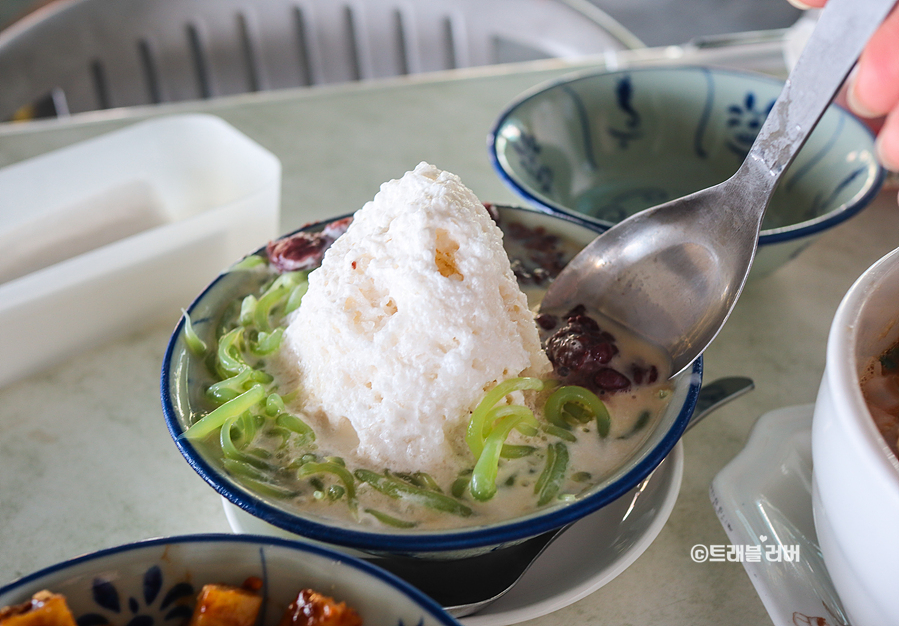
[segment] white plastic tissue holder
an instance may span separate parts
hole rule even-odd
[[[216,116],[205,115],[178,115],[154,119],[0,169],[0,282],[0,387],[83,350],[166,318],[175,323],[181,311],[224,268],[278,234],[281,166],[277,158]]]

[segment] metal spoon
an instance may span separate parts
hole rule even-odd
[[[565,312],[578,303],[620,324],[667,351],[672,358],[672,375],[684,370],[716,337],[741,293],[755,255],[762,219],[778,180],[810,134],[860,54],[868,39],[897,0],[829,0],[815,29],[740,169],[727,182],[635,214],[605,232],[580,252],[552,282],[541,305],[541,312]]]
[[[515,585],[551,542],[571,526],[566,526],[532,538],[520,544],[475,557],[451,560],[431,560],[408,557],[375,557],[368,560],[405,580],[438,602],[453,616],[461,617],[473,614],[500,598]],[[754,388],[753,380],[743,377],[725,377],[702,386],[687,431],[716,409]]]

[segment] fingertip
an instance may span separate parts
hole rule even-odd
[[[899,155],[893,154],[897,151],[886,146],[887,142],[882,140],[882,136],[879,136],[875,142],[875,152],[878,162],[886,169],[893,172],[899,172]]]
[[[882,166],[890,171],[899,172],[899,108],[888,116],[875,141],[875,155]]]
[[[861,117],[869,119],[879,117],[881,113],[876,112],[861,99],[858,93],[858,66],[855,66],[847,80],[846,101],[851,111]]]
[[[798,9],[802,10],[806,10],[814,8],[819,8],[823,6],[824,2],[820,0],[810,0],[810,3],[803,0],[787,0],[789,3]]]
[[[875,118],[885,115],[899,107],[899,56],[896,52],[899,39],[899,10],[893,10],[883,23],[879,26],[867,43],[850,78],[847,99],[851,109],[860,116]]]

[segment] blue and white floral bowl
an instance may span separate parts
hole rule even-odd
[[[458,622],[424,594],[380,569],[348,556],[299,542],[247,535],[189,535],[134,543],[97,552],[49,567],[0,588],[0,607],[22,603],[38,591],[45,589],[65,595],[78,626],[183,626],[191,616],[197,594],[205,583],[241,584],[250,576],[261,578],[264,599],[258,626],[275,626],[287,607],[301,589],[310,588],[344,602],[359,613],[365,624],[382,624],[386,626],[460,626]]]
[[[542,211],[580,215],[605,228],[638,211],[722,182],[738,170],[783,85],[782,81],[749,72],[688,66],[684,67],[644,67],[615,72],[582,72],[542,85],[522,95],[502,113],[488,140],[494,166],[508,185]],[[874,157],[874,139],[869,130],[848,112],[833,104],[781,180],[766,214],[752,277],[764,276],[801,252],[822,232],[853,216],[871,201],[882,185],[884,173]]]

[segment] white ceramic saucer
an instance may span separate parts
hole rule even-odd
[[[813,404],[774,410],[759,418],[744,449],[714,478],[709,496],[732,545],[761,547],[761,559],[750,563],[744,555],[742,562],[763,603],[776,626],[799,626],[823,624],[834,626],[847,625],[848,621],[826,569],[818,546],[812,511],[812,472],[811,433]],[[776,554],[799,545],[798,559],[777,561]]]
[[[676,502],[683,475],[683,449],[680,441],[668,456],[647,479],[622,497],[576,523],[548,547],[512,590],[477,614],[459,620],[466,626],[506,626],[544,615],[573,603],[602,587],[626,569],[647,549],[666,523]],[[265,534],[287,537],[292,535],[248,514],[223,498],[226,516],[233,530],[239,533]]]

